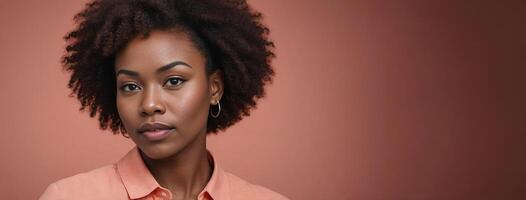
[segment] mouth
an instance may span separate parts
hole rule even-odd
[[[174,127],[164,123],[159,122],[155,122],[153,123],[146,123],[141,126],[137,131],[140,135],[144,136],[147,139],[151,141],[156,141],[161,140],[165,138],[176,129]]]

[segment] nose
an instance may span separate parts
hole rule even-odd
[[[149,116],[153,115],[157,113],[160,114],[164,114],[166,110],[165,106],[163,102],[161,92],[154,86],[150,86],[144,90],[144,93],[143,98],[141,103],[140,114],[143,116]]]

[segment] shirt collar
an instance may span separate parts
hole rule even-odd
[[[150,172],[144,162],[136,145],[134,148],[130,150],[127,154],[116,163],[117,169],[128,194],[131,199],[137,199],[142,198],[148,195],[156,189],[161,187]],[[213,199],[230,200],[229,189],[229,185],[226,179],[225,172],[219,167],[209,150],[208,153],[208,157],[213,165],[213,171],[210,179],[200,195],[204,195],[206,192]]]
[[[201,193],[207,193],[215,200],[230,200],[230,196],[228,191],[230,191],[229,185],[230,185],[227,180],[227,178],[224,171],[220,168],[210,152],[211,151],[207,151],[208,153],[208,157],[213,165],[213,172],[210,179],[205,187]]]

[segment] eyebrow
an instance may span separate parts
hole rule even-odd
[[[168,70],[179,65],[185,66],[191,68],[192,68],[192,66],[182,61],[175,61],[170,63],[160,67],[160,68],[156,70],[157,75],[158,74],[160,73]],[[131,76],[135,76],[135,77],[139,76],[139,74],[138,72],[124,69],[121,69],[117,71],[116,76],[117,76],[120,74],[125,74]]]

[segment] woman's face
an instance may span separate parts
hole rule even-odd
[[[115,67],[117,86],[117,96],[116,101],[119,115],[126,130],[130,137],[147,156],[153,159],[166,158],[194,145],[202,145],[206,136],[206,127],[210,105],[215,104],[220,99],[222,92],[222,81],[219,73],[212,73],[207,77],[205,67],[206,59],[190,40],[186,33],[179,31],[154,31],[146,38],[138,37],[133,40],[116,56]]]

